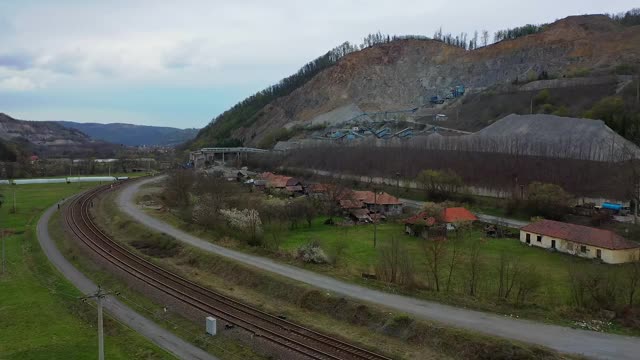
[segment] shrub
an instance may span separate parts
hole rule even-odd
[[[329,262],[329,260],[327,256],[320,246],[320,244],[316,241],[312,241],[298,248],[297,253],[297,258],[301,260],[306,263],[325,264]]]

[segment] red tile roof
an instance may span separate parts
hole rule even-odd
[[[435,218],[430,216],[426,213],[424,211],[413,216],[408,218],[403,221],[406,224],[410,224],[412,225],[417,223],[420,221],[425,223],[426,225],[431,226],[435,224],[436,223],[436,219]]]
[[[465,208],[461,207],[454,207],[452,208],[446,208],[443,210],[443,214],[442,218],[443,222],[448,223],[460,222],[467,221],[475,221],[479,219],[475,215]]]
[[[267,187],[274,188],[285,188],[288,186],[296,186],[300,184],[299,180],[295,178],[287,176],[274,174],[270,172],[265,172],[260,174],[260,178],[261,178],[267,181]]]
[[[549,220],[543,220],[538,222],[530,224],[521,228],[521,231],[529,232],[571,241],[577,243],[615,250],[639,248],[640,244],[634,242],[626,239],[612,231],[599,229],[585,226],[561,222]]]
[[[309,191],[315,193],[325,193],[328,191],[328,187],[326,184],[316,183],[315,184],[311,184],[309,187]]]
[[[356,209],[363,208],[364,206],[363,202],[359,200],[355,200],[345,199],[339,201],[341,208],[346,209]]]
[[[371,191],[353,191],[353,198],[357,199],[367,204],[392,205],[401,205],[402,203],[395,197],[389,194],[384,192],[376,194]]]

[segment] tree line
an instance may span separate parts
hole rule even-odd
[[[386,178],[394,178],[399,175],[402,179],[415,179],[422,169],[445,170],[449,169],[459,176],[466,185],[512,192],[520,191],[520,187],[536,182],[557,184],[576,197],[609,197],[621,199],[629,198],[636,193],[633,185],[638,183],[639,172],[633,170],[638,167],[637,162],[623,161],[610,162],[560,158],[548,158],[520,154],[416,148],[406,146],[386,147],[365,146],[351,147],[325,145],[325,146],[302,148],[284,155],[270,155],[254,156],[250,158],[250,165],[273,169],[280,167],[324,170],[341,174],[352,174],[362,176],[376,176]]]
[[[634,8],[626,12],[622,12],[615,14],[609,14],[608,16],[615,21],[625,26],[631,26],[640,25],[640,8]]]

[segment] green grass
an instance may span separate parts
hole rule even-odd
[[[441,359],[450,358],[478,359],[487,358],[480,354],[488,352],[499,358],[522,358],[550,359],[561,358],[553,352],[518,343],[456,329],[451,329],[430,321],[418,320],[399,311],[333,294],[293,280],[221,257],[183,244],[178,252],[166,257],[149,259],[157,264],[210,288],[271,313],[285,315],[289,320],[348,339],[366,348],[378,349],[395,357],[411,359]],[[93,209],[104,216],[97,217],[103,228],[117,239],[142,255],[132,244],[141,238],[154,238],[163,241],[164,235],[150,230],[119,212],[114,202],[114,194],[110,194]],[[390,227],[382,232],[396,230]],[[259,250],[242,248],[246,251]],[[295,241],[290,244],[295,248]]]
[[[72,173],[71,175],[67,174],[63,175],[47,176],[41,176],[29,178],[30,179],[46,178],[47,179],[56,178],[79,177],[100,177],[104,176],[123,177],[137,178],[148,175],[146,172],[111,172],[110,176],[109,173],[105,171],[106,172],[97,172],[93,174],[82,174],[78,175],[78,173]],[[18,178],[21,179],[23,178]],[[27,185],[22,185],[25,186]]]
[[[251,247],[239,239],[234,239],[234,233],[217,227],[209,230],[197,225],[187,224],[171,212],[160,212],[148,209],[149,214],[183,230],[223,246],[270,258],[347,281],[382,290],[479,310],[528,318],[558,324],[573,326],[574,320],[586,321],[599,319],[597,314],[582,310],[576,311],[570,293],[569,268],[574,267],[580,272],[587,270],[613,270],[621,276],[626,266],[607,265],[561,253],[552,253],[538,247],[528,247],[515,238],[486,238],[481,228],[467,230],[459,243],[458,263],[453,272],[450,291],[435,291],[426,260],[424,240],[406,235],[402,224],[390,221],[377,227],[377,250],[373,246],[373,225],[360,225],[348,227],[323,225],[324,217],[315,218],[310,228],[304,222],[291,231],[286,224],[281,226],[279,250],[275,251],[257,247]],[[375,281],[362,279],[362,273],[374,273],[379,257],[379,249],[387,245],[394,238],[399,239],[411,257],[418,286],[410,289]],[[503,252],[520,266],[533,274],[526,277],[537,276],[542,280],[538,290],[523,304],[516,304],[513,295],[506,301],[498,296],[498,266]],[[312,241],[317,241],[330,256],[338,243],[345,248],[335,265],[324,264],[320,265],[303,263],[295,258],[296,249]],[[481,243],[481,275],[476,296],[468,296],[469,252],[475,243]],[[640,336],[639,329],[624,328],[615,323],[604,330]],[[156,192],[161,188],[148,186],[139,194],[139,198],[147,194]],[[441,270],[441,282],[447,277],[448,254],[444,259],[445,266]],[[271,241],[270,224],[265,224],[265,238]]]
[[[48,184],[44,185],[0,186],[0,193],[12,202],[14,189],[16,193],[17,213],[11,213],[8,201],[0,209],[0,227],[14,231],[14,235],[6,238],[7,272],[0,277],[0,359],[95,359],[97,351],[96,309],[89,303],[83,303],[77,299],[82,295],[49,264],[36,239],[35,229],[38,218],[45,209],[61,199],[96,185],[93,184]],[[108,358],[117,359],[145,358],[150,359],[168,359],[173,357],[124,326],[120,325],[107,316],[105,322],[105,353]]]

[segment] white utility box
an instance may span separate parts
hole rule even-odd
[[[216,335],[217,331],[216,319],[214,317],[208,316],[210,317],[206,317],[206,330],[207,334],[214,336]]]

